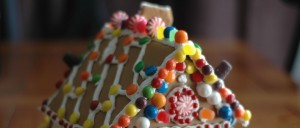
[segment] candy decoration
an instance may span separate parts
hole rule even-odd
[[[147,103],[147,99],[144,97],[139,97],[135,102],[135,104],[137,108],[142,109],[146,107]]]
[[[170,42],[174,42],[175,40],[175,36],[178,30],[176,29],[174,29],[170,31],[169,36],[169,40]]]
[[[85,120],[83,124],[83,128],[92,128],[94,124],[94,121],[90,119],[86,119],[88,120]]]
[[[96,45],[92,42],[88,44],[87,45],[86,47],[88,50],[92,50],[95,46]]]
[[[157,32],[156,37],[159,41],[160,40],[164,39],[164,32],[163,34],[164,30],[165,27],[161,26],[160,25],[157,29]]]
[[[153,78],[153,79],[151,83],[152,87],[155,88],[160,88],[162,86],[163,82],[164,81],[160,78],[157,77]]]
[[[217,105],[221,103],[222,99],[219,93],[215,92],[212,92],[214,93],[210,93],[212,94],[208,96],[207,99],[208,103],[212,104],[213,105]]]
[[[169,26],[165,28],[164,32],[164,36],[165,38],[169,38],[170,37],[170,33],[172,30],[176,30],[176,28],[172,26]]]
[[[127,104],[125,111],[126,115],[131,116],[129,117],[133,117],[137,114],[138,110],[137,112],[137,107],[133,104],[129,104],[128,106]]]
[[[158,110],[157,107],[156,107],[152,105],[148,105],[144,110],[144,116],[150,119],[155,119],[156,118],[158,114]]]
[[[100,53],[96,51],[94,51],[90,53],[88,57],[89,60],[94,61],[99,57]]]
[[[103,38],[105,34],[103,31],[101,31],[97,33],[95,38],[98,39],[98,40]]]
[[[186,56],[182,50],[178,50],[175,55],[174,60],[180,63],[184,62],[186,58]]]
[[[153,97],[151,99],[151,104],[156,106],[158,109],[164,107],[166,103],[166,98],[163,94],[159,93],[155,93]]]
[[[167,110],[170,114],[172,121],[173,121],[180,124],[189,124],[194,118],[193,114],[198,111],[198,110],[200,106],[199,100],[196,97],[192,89],[188,87],[175,87],[168,95]]]
[[[125,62],[126,60],[127,62],[128,56],[127,54],[123,52],[124,53],[120,53],[122,54],[118,57],[118,62],[121,63]]]
[[[148,67],[144,70],[144,71],[147,76],[151,76],[155,74],[157,70],[157,67],[155,66],[150,66]]]
[[[187,78],[185,74],[180,74],[177,78],[177,80],[178,82],[183,84],[187,83]]]
[[[135,93],[136,93],[137,89],[138,91],[138,86],[135,84],[131,84],[126,87],[126,91],[127,95],[131,95]]]
[[[109,128],[109,126],[104,124],[101,126],[99,127],[101,128]],[[112,127],[113,127],[113,126],[112,125]]]
[[[143,37],[145,38],[141,38],[139,41],[139,44],[142,45],[144,45],[150,43],[151,39],[148,37]]]
[[[63,83],[63,82],[64,81],[60,80],[58,81],[57,81],[55,85],[56,89],[60,89],[60,88]]]
[[[251,111],[249,110],[245,110],[243,118],[243,120],[247,121],[251,120],[252,116]]]
[[[75,95],[78,96],[82,95],[85,91],[85,89],[81,87],[77,87],[75,90]]]
[[[205,97],[205,98],[212,94],[212,90],[211,86],[205,83],[202,82],[200,83],[196,86],[196,88],[198,95],[202,96],[200,97]]]
[[[165,79],[166,78],[168,74],[168,70],[165,68],[161,68],[158,73],[158,77],[162,79]]]
[[[238,101],[235,100],[234,102],[230,104],[231,109],[235,111],[240,105]]]
[[[186,70],[185,70],[187,74],[191,74],[195,72],[196,68],[195,70],[194,64],[190,61],[187,61],[186,64]]]
[[[144,97],[148,98],[152,98],[155,92],[154,88],[151,87],[153,86],[149,86],[149,85],[145,87],[144,88],[142,92]]]
[[[195,49],[196,51],[194,55],[190,55],[191,59],[194,60],[201,59],[202,51],[199,49],[197,48]]]
[[[167,111],[162,110],[161,112],[160,110],[157,116],[157,120],[160,122],[165,123],[170,123],[170,117],[169,113],[165,112]]]
[[[197,83],[201,82],[203,80],[203,76],[198,70],[196,71],[192,74],[191,75],[192,82],[193,81]]]
[[[168,83],[164,81],[163,82],[161,87],[157,89],[157,92],[164,94],[165,93],[168,91]]]
[[[129,30],[130,28],[133,32],[146,33],[146,27],[147,21],[145,17],[140,15],[136,15],[132,17],[131,17],[128,23]]]
[[[126,46],[130,45],[133,41],[134,40],[133,37],[128,35],[129,36],[125,36],[122,41],[122,43],[125,47]]]
[[[111,86],[111,87],[109,91],[109,95],[116,95],[119,91],[121,87],[119,86],[121,85],[115,85]]]
[[[223,84],[225,83],[221,82],[221,80],[219,80],[212,85],[214,90],[217,91],[218,91],[222,88],[223,88],[224,85]]]
[[[224,60],[216,67],[215,71],[216,75],[221,79],[225,79],[226,77],[232,69],[232,66],[231,65],[228,61]]]
[[[202,49],[199,44],[194,42],[194,44],[195,48],[196,48],[202,51]]]
[[[184,54],[189,55],[194,55],[196,52],[196,48],[195,48],[193,43],[190,41],[188,41],[189,43],[185,45],[184,45],[182,49],[183,49]]]
[[[186,65],[183,61],[182,63],[177,63],[176,66],[176,70],[182,72],[186,69]]]
[[[114,32],[113,30],[111,34],[113,37],[117,37],[121,35],[121,29],[117,28],[119,29],[115,29]]]
[[[64,116],[66,111],[65,108],[60,107],[58,110],[57,115],[61,120]]]
[[[111,63],[114,58],[114,55],[111,54],[107,56],[105,60],[106,63]]]
[[[213,120],[215,117],[215,112],[212,110],[207,108],[203,108],[200,112],[200,119],[203,121],[209,120]]]
[[[168,61],[167,61],[166,65],[166,69],[169,70],[174,70],[176,66],[176,61],[172,59]]]
[[[125,12],[121,11],[118,11],[114,13],[111,18],[111,22],[113,26],[117,28],[121,28],[122,24],[122,22],[127,20],[129,18],[127,14]]]
[[[207,62],[203,59],[197,59],[196,62],[195,62],[197,67],[200,68],[204,67],[206,63]]]
[[[81,80],[88,80],[90,75],[90,72],[86,71],[82,71],[84,72],[81,72],[80,76]]]
[[[149,119],[148,119],[145,117],[139,117],[136,122],[135,125],[136,128],[150,128],[150,123]]]
[[[176,76],[174,72],[173,71],[169,71],[168,74],[167,78],[164,80],[169,83],[173,82],[176,78]]]
[[[153,18],[148,21],[146,29],[149,36],[151,37],[155,37],[157,35],[157,31],[158,27],[165,27],[165,22],[159,17],[155,17]]]
[[[234,116],[237,118],[242,118],[245,112],[244,107],[243,106],[239,106],[234,112]]]
[[[124,128],[122,127],[117,124],[115,124],[110,127],[112,128]]]
[[[229,89],[225,88],[221,88],[219,91],[220,94],[223,99],[225,99],[230,93]]]
[[[228,104],[229,104],[233,103],[235,99],[235,95],[234,94],[230,94],[225,98],[227,99],[225,99]]]
[[[108,100],[107,100],[103,102],[102,105],[102,111],[105,112],[109,111],[112,107],[112,102]]]
[[[130,124],[130,117],[126,115],[123,115],[119,117],[118,121],[118,125],[122,127],[128,127]]]
[[[95,84],[100,80],[101,76],[98,74],[93,74],[92,78],[92,82]]]
[[[79,116],[81,115],[77,114],[79,113],[73,112],[70,117],[69,120],[71,124],[73,124],[77,122],[79,120]]]
[[[188,36],[187,32],[183,30],[180,30],[176,32],[175,37],[175,42],[180,44],[183,43],[187,42],[188,40]]]
[[[136,72],[140,72],[144,67],[144,62],[142,61],[140,61],[135,65],[134,70]]]
[[[90,103],[90,108],[91,110],[95,110],[98,106],[99,105],[99,101],[97,100],[95,100]]]
[[[209,74],[211,75],[204,76],[204,81],[209,84],[211,84],[215,83],[218,79],[218,77],[214,74]]]
[[[63,60],[67,65],[69,68],[73,68],[72,67],[80,64],[81,60],[80,58],[75,55],[71,54],[72,53],[68,53],[64,55]]]
[[[224,106],[220,108],[218,112],[219,116],[224,119],[230,121],[231,121],[231,120],[233,117],[233,113],[230,107],[228,106]]]
[[[202,67],[202,71],[203,75],[210,75],[213,71],[213,67],[210,65],[206,65]]]
[[[69,83],[66,83],[63,88],[63,90],[64,94],[68,94],[70,91],[71,93],[72,87]]]

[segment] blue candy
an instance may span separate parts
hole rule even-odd
[[[165,38],[169,38],[170,33],[172,30],[176,30],[176,28],[172,26],[169,26],[165,28],[164,32],[164,36]]]
[[[163,83],[161,87],[157,89],[158,92],[163,94],[167,92],[168,90],[168,83],[164,81],[163,82]]]
[[[148,67],[147,67],[144,71],[147,76],[151,76],[155,74],[157,71],[157,67],[155,66],[150,66]]]
[[[152,105],[148,105],[144,110],[144,116],[150,119],[155,119],[156,118],[158,114],[158,110],[157,107],[156,107]]]
[[[233,116],[233,112],[231,108],[228,106],[224,106],[220,108],[219,111],[219,116],[224,119],[230,121],[232,121]]]

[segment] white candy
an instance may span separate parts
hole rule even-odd
[[[209,96],[207,98],[208,103],[215,105],[216,105],[220,104],[222,99],[221,100],[221,96],[218,92],[214,92]]]
[[[198,84],[196,88],[198,95],[200,95],[202,97],[207,97],[211,95],[212,93],[212,87],[211,86],[207,84],[202,82],[203,83]]]
[[[136,122],[135,124],[136,128],[149,128],[150,126],[150,122],[148,118],[144,117],[139,117]]]
[[[177,79],[179,83],[186,83],[187,82],[187,78],[185,74],[180,74],[182,75],[179,75]]]

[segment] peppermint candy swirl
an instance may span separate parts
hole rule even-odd
[[[151,19],[150,19],[147,24],[147,27],[146,27],[148,35],[152,37],[154,37],[157,33],[157,28],[160,27],[165,27],[165,22],[159,17],[155,17]]]
[[[122,26],[122,22],[127,20],[129,18],[127,14],[128,13],[126,13],[122,11],[118,11],[114,13],[111,18],[111,22],[113,26],[117,28],[121,28]]]
[[[147,20],[144,16],[138,15],[134,15],[136,16],[131,17],[129,21],[128,22],[128,28],[132,30],[133,32],[146,33],[146,30]]]

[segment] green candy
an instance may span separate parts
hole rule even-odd
[[[172,30],[170,31],[169,40],[171,43],[174,43],[175,39],[175,35],[177,31],[175,28],[174,30]]]
[[[93,42],[89,43],[88,43],[86,47],[88,50],[92,50],[95,46]]]
[[[142,38],[139,40],[139,44],[142,45],[149,43],[151,40],[149,37],[145,37],[143,38]]]
[[[135,72],[140,72],[144,67],[144,62],[143,61],[139,61],[135,66],[134,68]]]
[[[198,44],[194,42],[194,46],[202,51],[202,49]]]
[[[144,97],[148,98],[148,99],[153,97],[155,92],[154,88],[151,86],[149,85],[145,87],[144,88],[142,92]]]
[[[101,78],[99,74],[94,74],[92,77],[92,81],[93,83],[97,83],[100,79]]]

